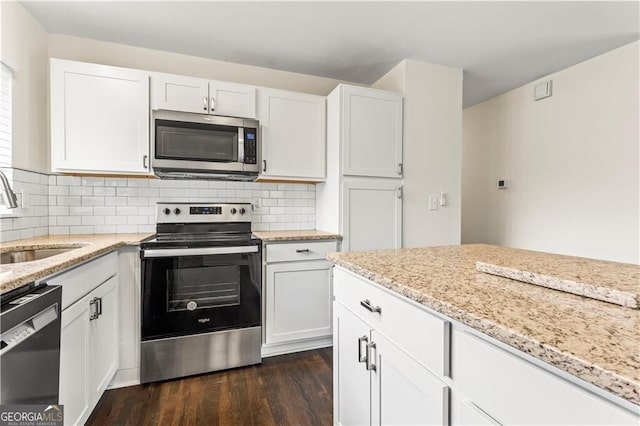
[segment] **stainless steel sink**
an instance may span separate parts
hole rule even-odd
[[[83,247],[80,245],[74,245],[72,246],[49,248],[25,249],[0,253],[0,264],[7,264],[27,262],[38,260],[46,258],[67,252],[76,248]]]

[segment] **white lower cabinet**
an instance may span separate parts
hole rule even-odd
[[[102,276],[106,267],[113,267],[111,277],[102,283],[89,281],[85,283],[89,292],[66,307],[62,312],[60,364],[60,390],[59,401],[65,408],[65,423],[70,425],[83,424],[88,418],[118,368],[118,318],[117,289],[118,285],[117,266],[117,255],[113,253],[104,257],[114,256],[106,262],[102,261],[95,265],[91,262],[56,277],[48,282],[62,285],[64,296],[66,282],[72,286],[77,278],[96,268],[95,276]]]
[[[341,268],[335,268],[334,275],[334,420],[337,425],[383,425],[402,424],[443,425],[449,423],[449,388],[444,378],[449,371],[448,360],[448,333],[451,323],[426,312],[391,293]]]
[[[525,425],[640,425],[640,413],[629,403],[603,390],[573,377],[463,325],[337,266],[334,271],[334,423],[345,425],[387,425],[404,424],[439,425],[498,425],[502,424]]]
[[[390,425],[394,424],[439,425],[448,424],[448,406],[449,388],[428,370],[382,334],[369,326],[340,303],[336,303],[334,307],[335,316],[334,343],[334,418],[336,424],[347,425]]]
[[[640,419],[614,404],[531,363],[521,357],[504,350],[472,332],[455,329],[452,336],[452,367],[454,381],[459,391],[467,397],[476,411],[500,424],[522,425],[526,424],[549,425],[567,424],[594,425],[640,425]]]
[[[310,241],[299,241],[292,243],[281,243],[265,244],[266,257],[264,303],[264,335],[263,356],[273,355],[327,346],[331,346],[332,324],[332,304],[331,271],[332,264],[324,259],[326,252],[337,251],[337,245],[335,241],[314,242]]]

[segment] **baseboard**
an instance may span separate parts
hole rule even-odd
[[[140,384],[140,368],[131,368],[129,369],[124,369],[116,371],[115,375],[109,384],[106,389],[114,389],[131,386],[138,385]]]
[[[277,344],[263,344],[261,352],[263,358],[279,355],[304,351],[328,347],[332,346],[333,342],[333,336],[325,337],[325,338]]]

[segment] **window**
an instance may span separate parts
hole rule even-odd
[[[0,167],[11,167],[12,157],[11,153],[12,141],[12,94],[13,70],[5,64],[0,62],[1,67],[0,74]]]

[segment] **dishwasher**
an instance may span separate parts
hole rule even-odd
[[[37,285],[32,283],[0,295],[0,404],[58,404],[59,392],[61,318],[61,300],[62,290],[61,286],[51,286],[44,283]]]

